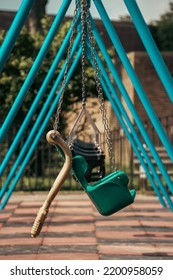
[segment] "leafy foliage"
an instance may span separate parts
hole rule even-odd
[[[173,27],[173,2],[171,3],[169,3],[169,11],[168,11],[162,15],[161,16],[159,20],[152,23],[154,25],[151,29],[152,34],[158,46],[161,51],[169,51],[173,50],[173,31],[172,33]]]
[[[2,72],[0,79],[0,103],[1,105],[0,118],[2,122],[13,104],[26,78],[43,43],[49,29],[52,23],[52,18],[47,16],[42,19],[42,33],[38,32],[33,34],[24,27],[21,32],[17,40],[10,56]],[[15,119],[15,124],[20,125],[22,122],[32,104],[50,68],[66,34],[70,24],[70,22],[65,22],[57,33],[53,42],[47,54],[39,71],[34,80],[18,114]],[[81,69],[79,64],[71,81],[66,90],[63,105],[62,112],[64,111],[71,110],[71,103],[81,100]],[[43,106],[46,99],[65,61],[67,53],[67,49],[61,62],[56,70],[52,81],[47,88],[44,97],[38,106],[37,111],[33,118],[33,122],[34,122],[38,114]],[[88,95],[91,96],[95,95],[95,86],[93,70],[88,64],[86,71],[87,75],[86,79]],[[5,34],[2,30],[0,33],[0,44],[2,44]],[[62,123],[63,127],[64,123]]]

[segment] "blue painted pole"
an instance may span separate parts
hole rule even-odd
[[[4,40],[0,48],[0,72],[2,71],[3,67],[7,60],[10,54],[16,40],[24,24],[31,9],[33,5],[36,0],[23,0],[18,11]]]
[[[26,154],[32,143],[33,139],[35,136],[39,127],[43,121],[44,118],[48,110],[50,103],[52,99],[56,93],[56,91],[60,83],[63,78],[64,72],[66,68],[66,64],[65,62],[64,66],[58,76],[57,80],[56,80],[52,89],[50,92],[48,97],[31,131],[27,139],[18,156],[15,162],[12,167],[10,172],[3,186],[0,191],[0,199],[2,198],[10,183],[13,178],[18,167],[21,162]],[[71,53],[71,57],[74,55],[75,51],[78,46],[80,37],[80,35],[78,35],[73,46]],[[75,71],[72,69],[74,68],[76,64],[76,59],[73,64],[74,64],[71,71]],[[77,58],[78,60],[78,55]]]
[[[169,196],[167,191],[163,185],[151,161],[140,140],[138,135],[135,130],[133,125],[130,120],[120,100],[119,99],[118,95],[115,90],[113,86],[110,81],[109,77],[106,72],[102,63],[100,59],[97,57],[98,64],[103,76],[107,83],[111,92],[112,92],[113,96],[120,111],[123,117],[126,121],[132,135],[133,135],[133,139],[135,139],[136,144],[133,144],[140,148],[141,152],[144,157],[147,164],[144,165],[143,166],[145,170],[148,170],[147,174],[149,174],[149,172],[151,172],[158,184],[169,205],[172,209],[173,211],[173,205],[171,200]],[[154,189],[155,191],[157,187],[155,183],[154,185]],[[147,165],[151,169],[149,170],[147,167]],[[153,188],[153,180],[151,183]],[[156,193],[159,194],[159,193],[158,189]],[[142,157],[140,155],[140,161]],[[143,159],[142,164],[144,161]],[[113,100],[114,99],[110,100],[113,101]],[[140,153],[136,154],[139,155],[139,154]],[[158,196],[161,197],[161,196],[162,195]]]
[[[59,27],[61,24],[67,10],[72,0],[64,0],[60,9],[48,33],[35,61],[32,66],[26,79],[17,97],[12,106],[10,111],[7,116],[1,128],[0,133],[0,142],[3,142],[2,141],[9,129],[17,113],[20,108],[27,93],[39,69],[55,36]]]
[[[131,100],[127,92],[125,87],[122,82],[116,69],[110,57],[104,44],[93,20],[92,21],[92,29],[94,37],[98,45],[111,72],[115,82],[117,85],[129,109],[132,114],[135,121],[147,145],[159,168],[164,178],[172,193],[173,193],[173,184],[168,173],[159,156],[147,132],[136,110],[134,105]]]
[[[121,112],[124,119],[126,120],[127,124],[131,131],[131,133],[142,153],[145,158],[146,162],[153,173],[154,176],[157,181],[158,185],[159,185],[160,189],[164,195],[171,209],[173,210],[173,205],[171,200],[168,194],[159,177],[151,161],[140,140],[138,135],[135,130],[133,125],[130,120],[114,88],[114,87],[110,81],[109,77],[106,71],[105,70],[103,65],[101,61],[97,55],[97,60],[99,68],[107,84],[115,99],[115,100],[120,112]],[[149,174],[149,171],[146,165],[146,164],[143,166],[146,171],[147,168],[147,174]],[[152,179],[151,183],[154,188],[155,191],[157,187],[155,184],[153,186],[153,181]],[[159,199],[161,199],[161,195],[159,195],[159,191],[157,190],[156,192],[159,197]],[[144,161],[145,160],[142,160],[142,164]],[[111,100],[112,101],[113,101],[112,97]],[[142,158],[140,155],[140,159]],[[151,177],[150,175],[149,178]]]
[[[120,113],[115,101],[112,97],[109,91],[109,86],[108,84],[106,85],[104,80],[101,77],[101,82],[103,89],[107,96],[109,100],[110,101],[115,114],[117,117],[120,123],[120,124],[124,131],[127,137],[131,144],[133,149],[142,165],[150,182],[152,187],[156,194],[159,200],[163,207],[165,207],[167,206],[156,185],[152,176],[149,171],[147,166],[138,148],[137,148],[138,146],[136,142],[135,144],[135,140],[130,132],[123,119],[121,113]],[[172,202],[170,201],[169,201],[170,207],[173,212],[173,210]]]
[[[105,27],[120,58],[127,72],[142,103],[160,139],[163,144],[164,145],[169,157],[173,162],[173,148],[155,112],[137,76],[128,58],[113,26],[105,10],[101,1],[102,0],[93,0],[98,11],[103,21]]]
[[[124,1],[134,23],[141,39],[147,51],[156,70],[161,80],[164,87],[167,92],[170,99],[173,103],[173,79],[161,55],[155,43],[147,25],[135,0],[124,0]]]
[[[28,163],[33,153],[37,146],[39,141],[42,136],[51,117],[54,113],[56,109],[61,93],[62,89],[60,89],[60,90],[56,96],[48,112],[47,113],[46,117],[43,122],[40,128],[35,136],[34,140],[31,145],[27,153],[25,158],[22,163],[14,179],[5,196],[1,202],[0,207],[0,209],[3,209],[7,203],[15,187],[22,175],[24,171],[24,170]],[[66,85],[68,84],[75,70],[81,56],[81,49],[80,49],[77,54],[72,65],[71,66],[68,73],[66,81]]]
[[[60,61],[61,60],[68,45],[72,29],[72,26],[71,26],[62,44],[48,73],[39,91],[38,92],[36,97],[21,126],[6,155],[0,167],[0,175],[1,177],[10,160],[17,147],[21,140],[22,136],[26,130],[31,121],[33,116],[37,109],[38,105],[40,101],[43,97],[46,90],[54,74],[54,73],[58,66]],[[74,47],[72,53],[73,54],[80,41],[80,36],[79,32],[76,39],[74,42]]]

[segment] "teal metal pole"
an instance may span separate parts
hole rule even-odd
[[[67,10],[72,0],[64,0],[60,9],[55,19],[39,52],[37,57],[34,62],[26,79],[16,99],[1,128],[0,133],[0,142],[3,142],[2,141],[9,129],[17,113],[20,108],[27,93],[44,59],[55,36],[59,27],[61,24]]]
[[[23,0],[18,11],[4,40],[0,48],[0,72],[2,71],[3,67],[7,60],[13,47],[16,40],[24,24],[31,9],[33,5],[36,0]]]
[[[169,156],[172,161],[173,161],[173,148],[155,112],[137,76],[128,58],[113,26],[105,10],[101,1],[102,0],[93,0],[98,11],[103,21],[104,25],[107,30],[111,40],[121,60],[124,65],[126,70],[143,105],[155,129]]]
[[[173,79],[161,55],[155,43],[147,25],[135,0],[124,0],[125,3],[135,25],[141,39],[147,51],[156,70],[161,80],[164,87],[167,92],[170,99],[173,103]]]
[[[66,63],[65,63],[63,68],[58,76],[57,80],[56,80],[52,89],[50,92],[48,97],[31,131],[27,139],[18,156],[15,162],[12,167],[10,172],[3,186],[0,191],[0,199],[2,198],[10,183],[19,165],[23,159],[31,145],[39,126],[40,126],[46,113],[47,113],[49,105],[52,99],[56,93],[56,91],[60,83],[63,78],[64,72],[66,67]],[[74,44],[73,49],[72,47],[71,57],[73,56],[75,51],[79,44],[80,34],[78,34],[77,39]],[[72,69],[74,68],[76,64],[76,59],[75,61],[71,71],[75,71]]]
[[[20,143],[22,136],[26,130],[31,121],[33,116],[37,109],[38,105],[40,101],[43,97],[46,90],[54,74],[54,73],[58,66],[60,61],[62,58],[67,47],[69,43],[70,36],[72,31],[72,26],[71,26],[62,44],[48,73],[39,91],[38,92],[36,97],[22,124],[6,155],[0,167],[0,175],[1,177],[10,160],[13,154],[17,148],[19,143]],[[79,32],[76,39],[74,42],[74,48],[72,53],[74,53],[74,51],[78,45],[80,40],[80,36]]]
[[[140,149],[142,154],[145,158],[146,163],[145,165],[143,165],[144,169],[148,171],[147,174],[149,174],[149,171],[146,165],[147,164],[149,167],[152,172],[152,175],[154,175],[155,179],[166,199],[170,207],[172,207],[172,211],[173,209],[173,205],[171,200],[168,194],[159,177],[151,161],[140,140],[138,135],[135,130],[133,125],[130,120],[120,100],[119,99],[118,95],[115,90],[113,86],[110,81],[109,77],[106,72],[102,63],[100,59],[97,57],[98,64],[104,78],[109,86],[109,88],[112,93],[118,107],[123,117],[126,121],[132,135],[135,140],[137,145]],[[154,189],[156,190],[156,185],[154,185],[155,187]],[[144,161],[143,159],[141,163],[145,162]],[[160,191],[157,191],[157,195],[159,192]],[[150,182],[153,183],[153,182],[154,181]],[[141,155],[140,158],[141,160]]]
[[[125,87],[122,82],[116,69],[110,57],[98,31],[93,19],[92,20],[92,29],[94,37],[98,45],[111,72],[115,82],[117,85],[129,109],[132,114],[137,125],[150,151],[156,162],[156,163],[160,170],[163,176],[171,191],[172,193],[173,191],[173,184],[168,173],[159,156],[147,132],[136,110],[134,105],[131,100],[127,92]]]
[[[147,165],[141,155],[140,151],[139,151],[137,143],[135,143],[135,140],[132,135],[129,131],[128,126],[127,127],[121,115],[115,101],[112,97],[109,91],[109,84],[106,85],[102,77],[101,79],[101,83],[106,94],[109,100],[110,101],[115,114],[117,117],[127,137],[131,144],[133,149],[142,165],[152,186],[152,187],[156,194],[159,200],[163,207],[165,207],[167,206],[156,185],[148,169]],[[171,201],[169,198],[169,202],[171,210],[173,211],[173,206]]]
[[[43,122],[34,139],[34,140],[31,145],[28,152],[27,153],[25,158],[22,163],[22,164],[19,169],[14,180],[8,190],[0,205],[0,209],[3,209],[7,203],[15,187],[22,175],[24,171],[24,170],[28,163],[33,153],[37,146],[39,141],[42,136],[51,117],[54,113],[56,109],[61,93],[62,89],[60,89],[60,90],[56,96],[51,106],[49,111],[47,113],[46,117]],[[68,84],[75,70],[81,56],[81,49],[80,49],[77,54],[71,67],[69,70],[66,81],[66,85]]]
[[[133,125],[130,120],[120,100],[119,99],[118,95],[115,90],[114,87],[110,81],[109,77],[106,71],[105,70],[103,65],[101,61],[97,55],[97,60],[99,68],[107,84],[115,99],[115,100],[120,112],[121,112],[123,117],[126,121],[128,126],[130,129],[131,133],[142,153],[145,158],[146,162],[150,168],[150,169],[153,173],[154,176],[157,181],[158,185],[159,185],[160,189],[165,196],[170,207],[172,207],[172,211],[173,209],[173,205],[171,200],[168,194],[159,177],[151,161],[140,140],[138,135],[135,130]],[[149,171],[146,167],[146,163],[143,167],[148,170],[147,173],[148,175]],[[157,188],[155,184],[154,187],[155,190]],[[153,187],[153,180],[151,183]],[[145,160],[142,160],[142,164],[143,162]],[[112,97],[111,100],[112,101],[113,101]],[[157,194],[159,193],[157,190]]]

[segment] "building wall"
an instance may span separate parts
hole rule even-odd
[[[134,63],[135,70],[152,105],[155,110],[156,114],[161,118],[165,116],[165,115],[169,116],[169,115],[173,114],[173,106],[155,70],[147,54],[146,53],[136,52],[135,55],[135,65]],[[168,52],[166,53],[162,53],[163,58],[169,70],[172,74],[173,76],[173,52]],[[142,120],[148,119],[145,117],[145,113],[143,108],[135,91],[135,105],[140,114]]]
[[[133,23],[129,22],[117,21],[112,21],[112,22],[119,37],[124,47],[127,52],[136,51],[140,51],[144,49],[140,39],[134,26]],[[8,30],[14,18],[16,13],[15,12],[1,11],[0,12],[0,30]],[[112,44],[101,20],[97,19],[96,18],[95,22],[98,29],[102,36],[105,43],[108,48],[112,46]],[[65,17],[64,20],[72,20],[72,18],[70,17]],[[28,23],[26,19],[26,26],[28,26]],[[54,16],[49,15],[53,18]]]
[[[139,51],[143,51],[144,49],[143,45],[135,28],[133,23],[132,22],[116,21],[112,21],[112,23],[119,38],[126,52]],[[102,36],[104,42],[108,48],[112,46],[112,43],[103,24],[101,20],[97,20],[95,21],[98,29]],[[114,55],[117,57],[117,54]]]
[[[153,108],[157,115],[161,120],[163,127],[167,130],[166,126],[169,126],[169,129],[167,131],[169,139],[171,136],[171,123],[166,123],[168,118],[173,121],[173,106],[159,78],[155,69],[152,64],[148,55],[146,52],[132,52],[128,54],[128,56],[130,61],[139,79],[150,102]],[[122,65],[119,68],[119,70],[122,80],[131,99],[143,123],[147,124],[146,126],[149,134],[154,140],[156,145],[159,144],[159,139],[150,119],[147,114],[145,108],[141,102],[135,89],[126,71]],[[173,75],[173,52],[163,52],[162,56],[171,74]],[[134,123],[133,117],[130,111],[125,103],[122,98],[122,102],[125,108],[133,123]]]
[[[14,17],[16,13],[14,12],[4,11],[0,11],[0,30],[6,30],[6,32],[9,28]]]
[[[128,56],[130,61],[150,101],[156,113],[160,118],[166,115],[168,116],[172,114],[173,107],[169,98],[153,66],[147,53],[145,52],[132,52],[128,54]],[[135,89],[126,71],[121,64],[120,71],[121,77],[123,82],[130,97],[143,122],[148,119],[145,109],[141,102]],[[162,56],[171,74],[173,74],[173,52],[162,53]],[[130,113],[126,105],[127,112]]]

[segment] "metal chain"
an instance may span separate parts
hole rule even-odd
[[[86,58],[86,24],[85,24],[86,22],[84,10],[85,8],[84,2],[86,1],[80,0],[81,4],[81,15],[80,13],[81,19],[81,39],[82,53],[81,57],[82,73],[82,107],[85,107],[86,105],[87,94],[86,91],[86,60],[85,62]],[[68,145],[71,151],[72,149],[73,151],[73,138],[70,136],[68,139]]]
[[[85,82],[86,74],[86,65],[85,61],[86,57],[86,23],[85,12],[85,8],[87,8],[87,4],[85,0],[81,0],[81,29],[82,33],[81,37],[82,49],[82,56],[81,60],[82,66],[82,106],[84,107],[86,104],[87,93],[86,92],[86,80]]]
[[[82,93],[82,106],[85,106],[87,94],[86,93],[86,84],[85,80],[86,76],[86,66],[85,62],[86,54],[86,35],[88,31],[89,44],[90,42],[91,56],[93,61],[95,77],[96,87],[98,93],[98,97],[100,104],[100,111],[102,116],[102,120],[106,136],[106,140],[111,164],[111,169],[114,170],[116,169],[115,164],[115,159],[113,153],[111,138],[111,134],[108,123],[104,101],[103,92],[100,80],[100,73],[97,61],[96,54],[92,32],[91,22],[90,15],[89,11],[88,0],[76,0],[76,5],[74,13],[73,21],[72,32],[67,53],[66,65],[63,78],[62,85],[62,90],[57,109],[54,123],[53,127],[56,132],[58,130],[59,120],[64,95],[66,87],[66,82],[67,76],[71,61],[70,55],[73,44],[74,36],[76,32],[77,14],[79,10],[79,2],[81,2],[81,15],[82,37]]]
[[[114,155],[113,151],[113,147],[111,139],[111,133],[109,127],[107,118],[106,114],[106,110],[105,105],[103,91],[101,84],[100,77],[100,72],[99,67],[97,61],[96,55],[96,51],[94,45],[94,40],[92,32],[91,21],[88,4],[86,4],[85,7],[84,13],[86,14],[86,22],[87,26],[88,36],[91,52],[91,56],[93,61],[94,67],[95,78],[97,93],[98,91],[98,97],[100,104],[100,110],[105,133],[106,135],[106,140],[108,148],[109,155],[111,164],[111,170],[116,170],[116,164]],[[83,0],[85,3],[89,2],[86,0]]]
[[[64,75],[61,87],[62,89],[58,105],[57,109],[53,126],[53,128],[56,132],[58,130],[59,122],[60,115],[63,101],[65,91],[66,87],[66,84],[67,76],[71,61],[70,55],[72,48],[74,40],[74,36],[76,32],[77,15],[79,10],[79,1],[81,0],[76,0],[76,5],[75,7],[73,20],[72,27],[72,33],[69,40],[69,46],[67,52],[66,65],[64,73]]]

